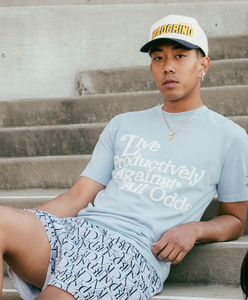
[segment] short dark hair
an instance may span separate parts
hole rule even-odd
[[[200,58],[201,58],[206,56],[202,49],[201,48],[197,48],[196,50],[197,54],[197,57]]]
[[[202,49],[200,48],[195,49],[196,51],[197,57],[200,58],[204,57],[206,56]],[[150,48],[148,52],[148,53],[150,57],[155,50],[156,52],[156,48],[155,48],[157,43],[153,43]],[[183,45],[181,45],[183,49],[184,48],[188,50],[194,50],[190,48]]]
[[[157,50],[157,48],[156,47],[160,40],[159,39],[157,43],[153,43],[148,52],[149,55],[151,56],[153,52],[156,52]],[[192,49],[177,42],[180,46],[180,48],[188,50],[192,50]]]

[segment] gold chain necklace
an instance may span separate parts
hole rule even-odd
[[[170,127],[168,122],[165,116],[163,109],[162,110],[162,114],[166,124],[169,130],[169,138],[170,136],[169,140],[172,141],[174,140],[174,137],[175,135],[182,127],[187,121],[195,112],[195,110],[192,111],[190,115],[185,118],[177,125],[176,125],[174,129],[170,129],[172,128]],[[176,127],[180,126],[179,127],[179,128]]]

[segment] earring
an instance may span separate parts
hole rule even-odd
[[[200,79],[200,82],[203,82],[204,80],[205,73],[203,71],[202,76]]]

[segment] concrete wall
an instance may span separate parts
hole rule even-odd
[[[168,14],[182,14],[196,17],[208,36],[247,35],[248,21],[248,1],[236,1],[223,3],[216,2],[206,3],[184,3],[129,5],[94,5],[7,7],[0,8],[0,81],[1,93],[0,100],[13,99],[59,97],[77,96],[76,82],[77,74],[82,71],[133,66],[147,65],[149,60],[146,54],[140,54],[139,49],[147,40],[151,24],[160,18]]]
[[[0,7],[9,7],[24,6],[28,6],[61,5],[98,5],[119,4],[149,4],[154,3],[152,4],[163,3],[186,3],[191,2],[189,3],[200,2],[204,2],[204,0],[0,0]],[[218,2],[229,2],[234,0],[218,0]],[[216,2],[216,0],[208,0],[208,2]]]

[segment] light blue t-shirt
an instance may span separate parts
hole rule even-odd
[[[176,133],[173,141],[169,141],[169,131],[162,114],[161,105],[147,110],[122,114],[112,119],[102,133],[93,153],[91,161],[81,175],[93,179],[107,187],[97,195],[94,204],[80,211],[79,215],[118,234],[133,244],[154,267],[162,282],[166,279],[169,273],[170,264],[157,260],[151,251],[153,242],[157,241],[163,232],[174,226],[191,221],[199,221],[204,211],[211,201],[217,191],[220,202],[232,202],[248,200],[248,138],[245,130],[226,118],[210,110],[205,106],[199,108],[187,119],[192,112],[174,113],[165,113],[169,124],[172,129],[180,123],[179,129]]]

